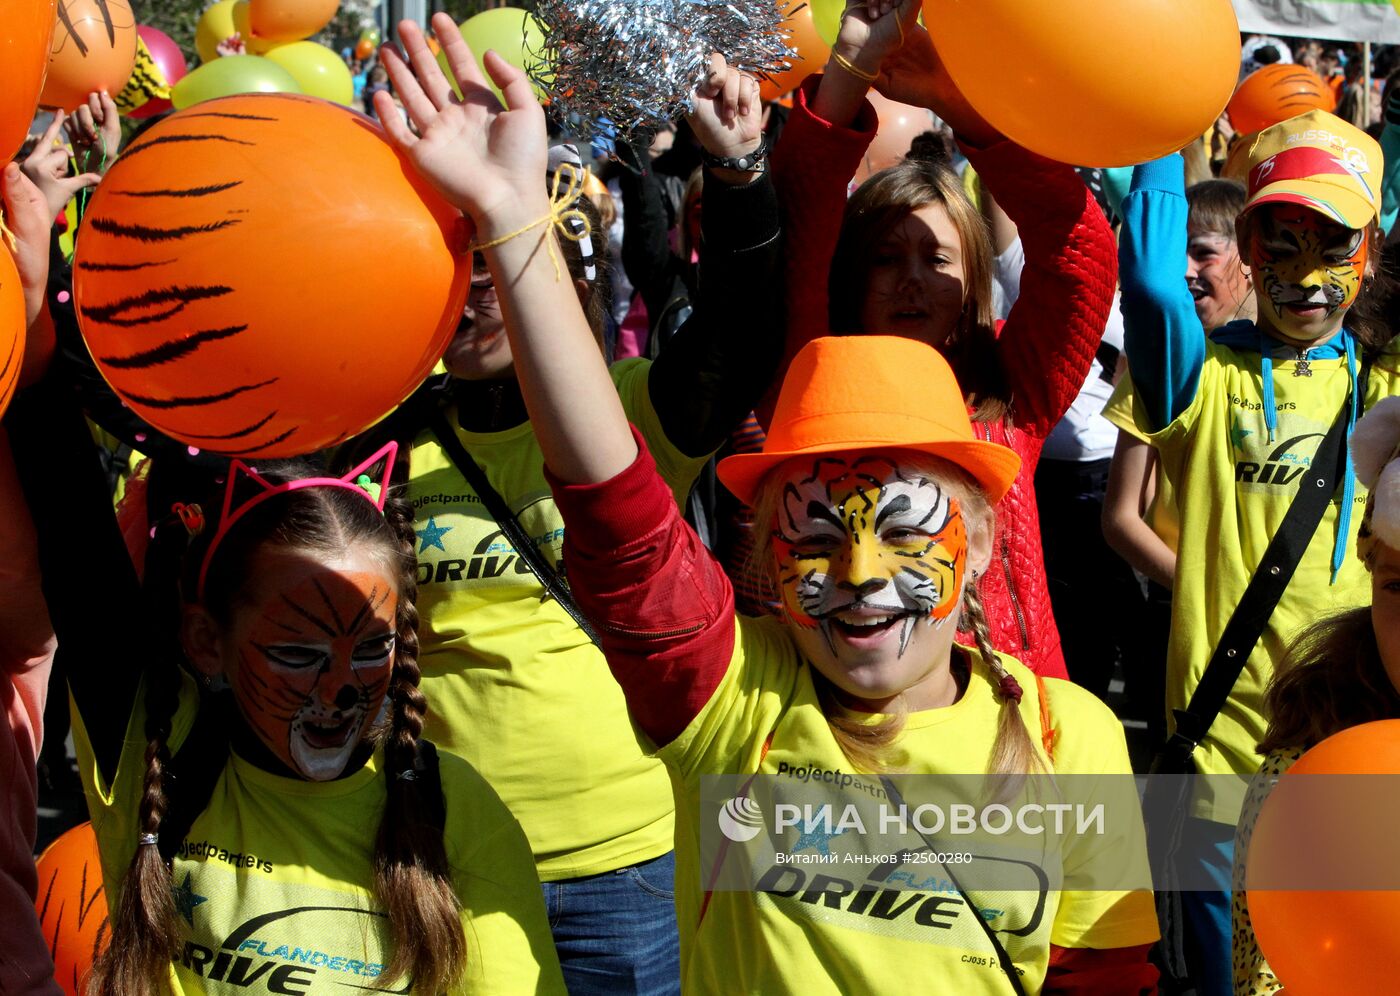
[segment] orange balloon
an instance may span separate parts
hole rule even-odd
[[[791,68],[775,74],[760,82],[760,97],[765,100],[774,100],[798,87],[807,76],[821,71],[830,55],[831,48],[822,38],[814,21],[810,4],[803,4],[786,18],[785,25],[791,32],[788,44],[796,50],[797,54],[792,60]]]
[[[1385,790],[1395,779],[1302,779],[1306,775],[1400,775],[1400,719],[1354,726],[1329,738],[1306,753],[1285,774],[1260,811],[1246,861],[1247,904],[1260,948],[1289,996],[1332,996],[1339,993],[1378,993],[1394,991],[1393,966],[1400,953],[1395,927],[1400,921],[1400,891],[1382,887],[1393,882],[1395,831],[1400,819],[1400,802]],[[1279,885],[1299,881],[1301,873],[1313,875],[1306,888],[1286,890]],[[1316,889],[1318,877],[1346,889]]]
[[[310,453],[355,435],[400,403],[430,373],[460,321],[471,272],[467,223],[395,152],[378,126],[344,107],[299,94],[247,94],[205,101],[152,127],[119,157],[90,201],[74,265],[74,295],[81,331],[102,374],[130,407],[159,430],[196,448],[227,455],[278,457]]]
[[[9,161],[24,143],[44,84],[55,21],[55,0],[0,0],[0,94],[5,95],[0,101],[0,161]]]
[[[304,39],[324,28],[333,18],[339,6],[339,0],[249,0],[249,21],[252,32],[261,40],[271,42],[290,42]]]
[[[353,54],[355,58],[362,61],[369,58],[374,50],[374,44],[368,39],[362,38],[356,42]]]
[[[0,415],[5,411],[14,393],[23,362],[26,340],[24,295],[16,265],[4,240],[0,238]]]
[[[907,155],[914,139],[919,135],[932,130],[934,125],[931,113],[926,109],[893,101],[872,90],[868,96],[877,113],[878,129],[854,178],[856,183],[862,183],[874,173],[896,164]]]
[[[37,860],[39,884],[36,906],[43,934],[50,947],[55,962],[55,980],[68,996],[82,996],[86,989],[87,976],[94,961],[106,946],[108,935],[108,908],[104,890],[102,869],[95,836],[90,823],[83,823],[69,830],[52,843]]]
[[[1336,107],[1332,89],[1318,76],[1303,66],[1292,64],[1272,64],[1255,71],[1239,85],[1227,108],[1232,126],[1241,134],[1256,132],[1294,116],[1315,109],[1331,112]]]
[[[1231,0],[1056,0],[1052,3],[1023,0],[924,0],[924,22],[955,84],[986,120],[1014,141],[1049,158],[1079,165],[1104,167],[1133,165],[1178,150],[1204,133],[1224,109],[1237,81],[1241,39]]]
[[[59,0],[47,77],[40,99],[42,105],[71,111],[85,102],[90,93],[104,89],[113,96],[119,93],[131,75],[137,52],[137,22],[128,0]]]

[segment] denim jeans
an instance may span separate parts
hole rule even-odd
[[[1189,891],[1182,895],[1187,933],[1187,962],[1198,996],[1230,996],[1233,992],[1233,968],[1231,902],[1232,871],[1235,827],[1191,817],[1187,822],[1185,833],[1192,846],[1192,858],[1213,882],[1219,885],[1219,891]]]
[[[586,996],[608,994],[651,996],[679,994],[679,946],[673,893],[675,864],[673,852],[649,861],[589,877],[542,883],[546,909],[567,988],[572,996]]]

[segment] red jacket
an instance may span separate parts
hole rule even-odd
[[[580,608],[596,629],[611,671],[621,686],[630,711],[640,730],[660,748],[684,732],[710,699],[730,665],[736,632],[733,588],[722,568],[681,516],[640,435],[633,430],[640,453],[632,465],[611,480],[592,485],[564,485],[545,468],[565,525],[564,553],[571,589]],[[1146,959],[1150,944],[1111,949],[1051,947],[1042,996],[1143,996],[1157,991],[1157,972]]]
[[[1048,594],[1033,481],[1043,442],[1083,386],[1109,316],[1117,277],[1116,242],[1102,212],[1074,170],[1004,141],[984,149],[963,148],[985,185],[1018,228],[1026,259],[1019,298],[998,336],[999,356],[1012,392],[1012,423],[976,423],[975,428],[989,440],[1012,447],[1022,458],[1021,470],[1010,492],[997,507],[997,539],[993,562],[978,584],[996,649],[1014,655],[1037,674],[1065,678],[1067,673]],[[876,132],[877,118],[868,102],[852,128],[839,128],[814,116],[806,103],[818,80],[811,77],[795,95],[793,112],[774,153],[774,177],[783,211],[787,255],[788,361],[811,339],[828,333],[827,277],[842,222],[849,183]]]

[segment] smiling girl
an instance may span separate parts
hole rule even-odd
[[[566,556],[579,605],[592,621],[635,721],[658,751],[678,789],[678,898],[684,986],[692,992],[908,991],[944,988],[961,993],[1144,993],[1155,983],[1145,952],[1157,933],[1148,893],[1044,887],[976,899],[963,892],[945,899],[947,927],[899,935],[833,897],[818,908],[777,892],[700,892],[696,804],[703,775],[774,773],[786,766],[933,773],[1128,773],[1122,728],[1099,700],[1066,682],[1036,678],[1024,665],[991,649],[971,580],[991,562],[995,545],[994,505],[1014,482],[1021,460],[1012,449],[976,437],[949,365],[930,346],[900,337],[821,338],[799,353],[781,394],[764,451],[722,461],[721,480],[756,510],[772,545],[761,567],[782,599],[783,618],[737,618],[725,573],[687,525],[625,413],[568,286],[552,274],[539,225],[552,211],[531,179],[544,157],[544,118],[523,75],[490,53],[484,62],[510,108],[496,114],[473,98],[487,87],[470,57],[452,62],[468,105],[455,103],[435,61],[414,58],[416,78],[397,77],[419,128],[390,131],[428,180],[475,220],[500,297],[516,368],[564,521]],[[1112,850],[1127,857],[1143,853],[1141,826],[1107,839],[1087,835],[1065,859],[1067,881]],[[960,613],[978,635],[975,649],[954,643]]]

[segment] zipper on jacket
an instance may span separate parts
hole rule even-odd
[[[1000,553],[1008,593],[1021,637],[1021,648],[1024,652],[1029,649],[1029,636],[1026,622],[1015,587],[1009,553],[1009,547],[1004,533],[1000,538]],[[989,424],[982,423],[985,440],[992,443],[992,436]]]
[[[595,627],[602,631],[622,636],[652,639],[666,639],[693,634],[703,629],[706,625],[702,622],[686,628],[663,631],[651,631],[632,629],[610,624]]]

